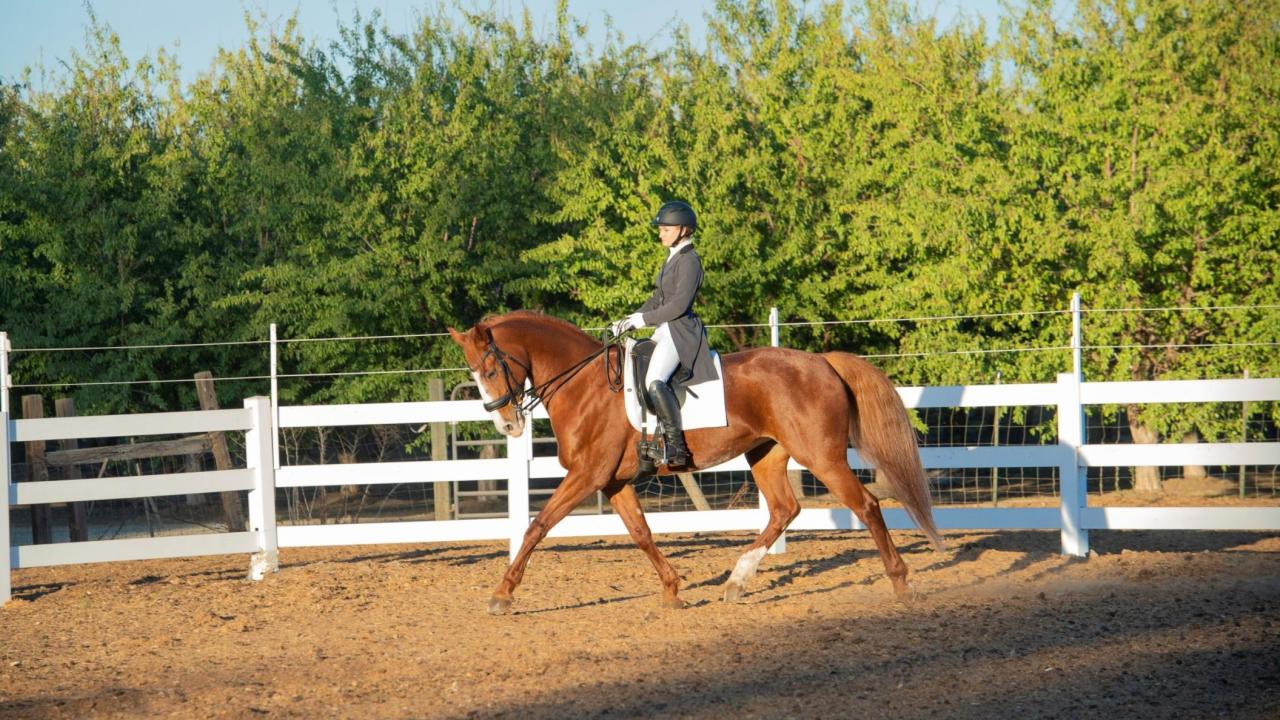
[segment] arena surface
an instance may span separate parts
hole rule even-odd
[[[29,569],[14,572],[15,599],[0,611],[0,716],[17,718],[272,717],[430,718],[725,717],[981,718],[1011,717],[1275,718],[1280,707],[1280,537],[1272,533],[1094,532],[1095,557],[1079,562],[1058,555],[1056,532],[949,533],[949,553],[932,552],[918,534],[894,532],[922,598],[910,604],[896,602],[866,533],[792,533],[786,554],[766,558],[741,605],[722,604],[720,590],[748,535],[660,537],[659,542],[685,580],[685,611],[658,607],[659,586],[648,561],[626,540],[550,541],[535,554],[511,617],[489,617],[485,603],[507,560],[504,543],[284,550],[281,571],[261,583],[246,582],[247,557],[235,556]]]

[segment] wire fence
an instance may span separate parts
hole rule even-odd
[[[335,344],[448,338],[448,332],[310,337],[205,342],[103,346],[13,347],[7,352],[15,362],[25,355],[45,355],[54,353],[119,352],[150,350],[184,350],[238,346],[283,347],[330,343]],[[799,320],[758,323],[706,324],[708,330],[815,329],[843,326],[912,325],[946,322],[959,323],[1071,316],[1071,310],[1049,310],[853,319]],[[273,372],[265,364],[261,374],[232,372],[218,378],[222,382],[282,380],[306,381],[385,376],[461,373],[467,371],[465,367],[404,368],[279,372]],[[1066,352],[1074,349],[1069,343],[989,348],[932,347],[926,349],[860,353],[866,358],[881,360],[1010,355]],[[1080,349],[1092,352],[1163,349],[1178,350],[1238,348],[1261,349],[1280,347],[1278,341],[1105,343],[1081,344]],[[35,390],[49,388],[190,384],[191,378],[134,377],[114,380],[86,379],[39,382],[17,382],[7,385],[11,390]],[[1280,309],[1280,305],[1217,305],[1119,308],[1081,308],[1080,314],[1201,313],[1236,311],[1272,312]],[[588,332],[602,332],[606,325],[583,328]],[[192,373],[210,368],[190,367]]]

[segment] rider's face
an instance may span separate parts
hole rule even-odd
[[[672,226],[664,225],[659,227],[659,238],[663,246],[669,248],[673,246],[679,239],[683,226]]]

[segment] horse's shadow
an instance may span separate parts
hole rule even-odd
[[[464,546],[450,545],[441,547],[432,547],[403,551],[379,553],[369,553],[333,560],[306,560],[281,564],[281,569],[304,567],[326,562],[346,564],[372,563],[387,564],[395,563],[418,564],[431,564],[440,562],[455,566],[469,565],[507,556],[504,551],[485,551],[478,546]],[[461,554],[455,556],[450,554],[461,551]]]
[[[592,607],[606,606],[629,601],[651,598],[659,593],[646,593],[603,598],[571,604],[527,610],[518,610],[513,614],[522,615],[528,615],[543,614]],[[684,609],[692,609],[708,605],[713,602],[707,598],[687,603]]]
[[[995,577],[1016,574],[1045,563],[1051,564],[1029,577],[1032,581],[1064,571],[1072,562],[1062,560],[1055,547],[1056,533],[1047,532],[1035,534],[990,533],[976,538],[951,538],[952,546],[942,554],[932,552],[931,546],[922,538],[898,545],[899,551],[906,558],[928,558],[925,564],[911,563],[913,573],[928,573],[961,566],[975,561],[986,551],[1018,552],[1022,554],[1008,566],[991,575],[977,577],[959,586],[949,585],[947,591],[979,585]],[[831,555],[796,559],[781,565],[762,564],[758,577],[766,582],[754,589],[749,586],[743,597],[745,604],[777,602],[795,597],[828,593],[851,587],[872,585],[886,577],[884,571],[876,571],[860,579],[848,579],[830,585],[798,587],[795,583],[802,578],[813,578],[835,571],[846,572],[860,560],[879,557],[875,550],[851,547]],[[686,589],[723,585],[729,578],[732,571],[726,570],[718,574],[697,580],[687,585]],[[792,541],[798,543],[817,536],[804,533],[791,534]],[[762,593],[769,593],[768,597],[760,598]],[[683,554],[694,551],[689,547]]]

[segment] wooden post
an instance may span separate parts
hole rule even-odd
[[[86,502],[69,502],[68,513],[68,519],[70,540],[74,542],[81,542],[89,540],[89,528]],[[56,417],[72,417],[76,415],[75,403],[73,398],[57,398],[55,402]],[[72,464],[64,467],[62,471],[63,479],[70,480],[81,479],[79,464]],[[59,442],[60,450],[74,450],[78,448],[78,439],[67,439]]]
[[[183,456],[183,473],[190,473],[198,472],[201,470],[200,463],[200,458],[198,455],[191,454]],[[197,506],[205,504],[205,496],[202,494],[187,494],[185,497],[185,503],[189,506]]]
[[[803,480],[803,470],[788,470],[787,473],[790,484],[798,502],[803,503],[804,499]]]
[[[678,477],[684,488],[697,510],[702,511],[711,509],[705,497],[692,473],[677,473]]]
[[[446,422],[432,422],[430,426],[430,438],[432,457],[433,461],[448,461],[447,432]],[[447,520],[451,518],[450,495],[450,482],[433,482],[434,504],[434,514],[436,520]],[[443,401],[443,380],[439,378],[428,379],[428,396],[430,401]]]
[[[27,482],[39,482],[48,480],[48,469],[45,459],[45,441],[27,441],[26,446]],[[50,509],[48,505],[31,505],[29,509],[33,544],[52,544],[52,531],[50,519]],[[24,395],[22,402],[24,419],[39,419],[44,417],[42,395]]]
[[[1248,443],[1248,431],[1249,405],[1248,401],[1241,402],[1241,443]],[[1246,495],[1246,465],[1240,465],[1238,471],[1238,496],[1243,499]],[[1249,377],[1249,371],[1245,368],[1243,376],[1246,381]]]
[[[234,491],[227,491],[220,494],[229,532],[240,532],[246,530],[246,521],[238,493]],[[211,371],[202,371],[194,374],[201,410],[220,410]],[[221,471],[233,469],[224,432],[211,433],[212,449],[217,470]]]
[[[491,479],[477,481],[477,488],[481,494],[477,496],[478,501],[485,506],[493,502],[502,494],[498,486],[500,481]],[[486,444],[481,446],[478,452],[478,459],[496,459],[498,455],[497,445],[491,444]],[[455,513],[460,518],[462,510],[460,499]],[[456,494],[458,486],[457,481],[451,483]]]
[[[992,507],[997,507],[999,500],[999,489],[998,485],[999,477],[999,469],[996,465],[991,468],[991,493]],[[998,405],[994,410],[992,445],[994,447],[1000,447],[1000,439],[999,434],[1002,408]],[[995,384],[1000,385],[1002,380],[1002,373],[997,371],[995,380]],[[1101,477],[1099,483],[1100,496],[1103,491]]]

